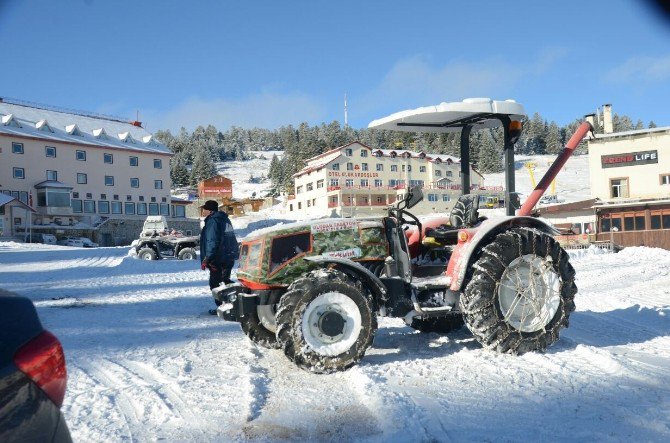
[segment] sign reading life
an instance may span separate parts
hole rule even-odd
[[[645,151],[612,155],[605,155],[601,156],[601,162],[602,168],[622,167],[627,166],[633,166],[658,163],[658,157],[657,150]]]

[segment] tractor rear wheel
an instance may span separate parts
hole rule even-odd
[[[499,234],[494,241],[483,248],[478,260],[473,265],[472,276],[460,300],[460,309],[464,314],[465,322],[475,337],[484,347],[505,353],[521,354],[530,351],[543,351],[558,339],[560,329],[568,326],[570,313],[575,309],[574,298],[577,291],[574,268],[570,265],[568,255],[552,237],[534,229],[516,228]]]
[[[360,284],[343,273],[332,269],[319,269],[294,282],[280,299],[277,311],[277,338],[286,356],[301,368],[318,373],[328,373],[347,369],[358,362],[372,343],[377,326],[373,300]]]

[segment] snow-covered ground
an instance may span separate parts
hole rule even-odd
[[[233,184],[233,198],[249,198],[255,193],[256,197],[264,197],[271,188],[271,183],[268,177],[270,165],[273,156],[275,153],[280,160],[283,155],[284,151],[251,151],[250,154],[254,157],[250,160],[222,162],[217,163],[217,172],[232,180]],[[250,181],[253,176],[256,182],[252,183]]]
[[[45,326],[56,334],[64,345],[69,371],[68,389],[63,409],[75,441],[228,441],[232,440],[389,441],[666,441],[670,439],[670,251],[647,248],[628,248],[617,254],[598,253],[594,250],[572,255],[578,281],[577,309],[558,343],[544,354],[502,355],[483,350],[464,329],[450,335],[419,334],[396,319],[382,319],[373,345],[360,365],[346,372],[319,376],[295,368],[280,352],[256,348],[244,335],[237,324],[225,322],[205,313],[213,304],[207,290],[206,276],[195,261],[139,261],[126,256],[125,248],[79,249],[53,246],[0,243],[0,287],[32,298]]]

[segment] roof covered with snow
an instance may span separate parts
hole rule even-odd
[[[525,115],[525,111],[522,105],[512,100],[498,101],[487,98],[470,98],[459,102],[441,103],[435,106],[431,106],[398,112],[386,117],[372,121],[368,127],[372,129],[380,129],[410,132],[460,132],[462,127],[466,125],[472,125],[473,130],[498,127],[501,123],[498,117],[507,115],[513,120],[521,120]]]
[[[5,205],[13,201],[14,201],[21,206],[33,212],[37,212],[35,210],[21,201],[10,195],[4,194],[5,193],[0,193],[0,207]]]
[[[23,104],[9,103],[5,101],[0,101],[0,134],[3,134],[41,139],[49,141],[79,144],[136,151],[141,152],[163,154],[171,154],[169,148],[154,139],[152,135],[145,129],[128,122],[95,116],[62,111]]]
[[[621,137],[634,136],[641,135],[645,135],[664,132],[670,132],[670,127],[657,127],[655,128],[651,128],[618,132],[611,133],[605,134],[595,134],[595,139],[588,140],[591,142],[606,141],[603,139],[609,139]]]

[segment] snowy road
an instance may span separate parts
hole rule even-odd
[[[80,249],[0,243],[0,287],[32,298],[45,325],[62,340],[68,361],[68,389],[63,409],[75,441],[221,441],[240,440],[421,441],[529,441],[620,440],[669,441],[670,435],[670,251],[633,247],[616,254],[586,253],[573,258],[578,278],[577,311],[571,316],[571,326],[547,353],[506,356],[482,350],[465,329],[447,336],[417,333],[396,320],[383,319],[374,343],[360,365],[346,372],[330,375],[314,375],[297,369],[278,352],[255,348],[235,325],[205,314],[212,304],[206,289],[206,274],[198,269],[196,262],[169,261],[149,262],[127,258],[125,248]]]

